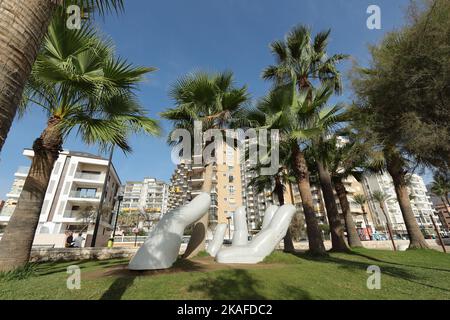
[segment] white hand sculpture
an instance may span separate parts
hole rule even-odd
[[[227,224],[218,224],[216,228],[213,239],[208,245],[208,247],[206,251],[213,257],[215,257],[218,251],[221,249],[227,228]]]
[[[239,207],[234,213],[234,220],[233,218],[234,225],[234,229],[232,242],[232,246],[238,246],[247,245],[248,241],[248,229],[246,215],[246,208],[244,207]]]
[[[262,231],[266,230],[267,228],[270,224],[275,214],[279,208],[279,206],[273,205],[269,207],[268,207],[265,212],[262,227],[261,225],[261,229],[259,233],[253,236],[252,241],[258,238]]]
[[[216,261],[220,263],[231,263],[254,264],[258,263],[264,260],[265,257],[271,254],[286,234],[292,219],[296,211],[295,205],[284,205],[276,211],[268,226],[258,233],[248,245],[240,246],[234,246],[221,249],[216,256]],[[272,207],[267,210],[273,211]]]
[[[140,248],[130,262],[129,267],[130,270],[153,270],[170,268],[177,259],[182,241],[183,234],[186,227],[198,220],[207,213],[210,207],[211,201],[210,195],[206,193],[201,193],[188,204],[172,211],[164,215],[153,230],[150,233],[148,238]]]

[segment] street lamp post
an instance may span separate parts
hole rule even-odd
[[[228,223],[228,228],[229,236],[229,240],[231,240],[231,216],[229,216],[227,217]]]

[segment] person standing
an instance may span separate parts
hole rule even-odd
[[[74,240],[74,242],[73,247],[78,248],[82,248],[83,240],[84,242],[85,238],[83,238],[82,233],[79,233],[77,237]]]
[[[72,248],[73,246],[73,233],[70,231],[69,231],[66,233],[67,235],[65,246],[67,248]]]

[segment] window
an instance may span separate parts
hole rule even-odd
[[[235,190],[235,187],[233,186],[229,186],[229,192],[232,194],[234,194]]]
[[[231,174],[229,177],[229,183],[233,183],[234,182],[234,178]]]

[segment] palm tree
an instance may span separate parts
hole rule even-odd
[[[214,129],[224,130],[228,128],[232,123],[234,119],[240,119],[243,110],[249,100],[246,86],[238,88],[234,85],[234,80],[232,72],[224,72],[216,74],[210,74],[202,72],[195,72],[179,79],[173,86],[170,92],[170,95],[176,106],[161,113],[161,116],[173,122],[174,130],[179,129],[186,129],[193,134],[194,130],[194,122],[197,121],[201,122],[203,130]],[[193,232],[184,256],[186,258],[192,258],[205,248],[206,232],[208,228],[209,215],[208,214],[195,224]],[[212,187],[213,163],[206,163],[203,173],[204,182],[201,190],[210,194]],[[195,136],[191,133],[191,137]]]
[[[123,9],[123,0],[29,0],[25,1],[9,0],[1,0],[0,5],[0,81],[2,85],[0,92],[0,153],[4,144],[17,110],[25,85],[37,56],[48,27],[54,15],[66,16],[65,9],[66,5],[75,4],[84,8],[85,12],[95,10],[102,15],[110,11],[119,11]]]
[[[448,173],[436,172],[433,177],[433,181],[431,185],[431,192],[435,195],[440,198],[443,204],[447,209],[450,215],[449,206],[450,208],[450,202],[449,198],[450,194],[450,176]]]
[[[380,191],[374,191],[372,195],[372,199],[379,204],[380,208],[381,209],[386,220],[386,222],[390,238],[391,239],[394,250],[396,252],[396,248],[393,236],[392,228],[391,225],[390,220],[385,210],[384,205],[385,201],[389,199],[389,198],[384,192]]]
[[[159,126],[157,122],[147,117],[145,112],[137,101],[134,92],[144,75],[154,69],[134,66],[121,59],[115,58],[111,42],[99,37],[91,27],[86,26],[79,30],[67,30],[64,19],[56,16],[49,28],[49,32],[44,41],[44,45],[38,57],[27,85],[22,108],[37,106],[45,110],[48,116],[47,126],[40,136],[33,144],[34,156],[29,174],[26,180],[15,211],[6,229],[0,244],[0,270],[9,270],[27,263],[44,198],[53,166],[57,159],[67,136],[73,131],[87,144],[98,144],[104,149],[114,144],[125,152],[131,152],[127,137],[133,133],[144,132],[148,134],[159,134]]]
[[[310,141],[318,135],[322,134],[333,122],[339,109],[338,107],[325,108],[325,104],[328,100],[332,89],[328,86],[324,86],[317,90],[311,88],[310,92],[297,92],[297,83],[294,76],[294,80],[291,84],[281,85],[270,92],[269,95],[262,100],[258,107],[259,111],[265,115],[265,118],[263,126],[268,129],[279,129],[282,141],[289,146],[292,155],[291,165],[297,179],[302,200],[311,253],[316,254],[325,254],[325,249],[318,224],[314,209],[310,184],[310,174],[304,153],[300,147],[299,142],[305,143]]]
[[[270,66],[263,71],[262,77],[267,80],[273,80],[276,86],[288,85],[294,81],[298,87],[299,92],[307,92],[307,99],[312,99],[312,90],[315,81],[333,88],[333,92],[340,93],[342,89],[340,73],[335,65],[349,56],[338,54],[329,57],[326,52],[327,47],[331,30],[320,32],[312,39],[311,30],[307,27],[301,25],[293,28],[284,41],[276,41],[271,44],[271,49],[276,58],[277,64]],[[325,166],[318,164],[320,171],[321,185],[325,190],[324,195],[326,194],[327,213],[330,215],[332,226],[333,249],[339,251],[348,251],[344,238],[343,230],[337,217],[337,210],[334,196],[330,197],[332,191],[331,180]],[[306,162],[297,145],[293,145],[294,151],[296,155],[298,163],[297,167],[308,170]],[[305,201],[311,193],[307,185],[302,185]],[[305,179],[305,170],[298,174]]]
[[[365,206],[367,203],[367,199],[365,195],[361,194],[357,194],[353,196],[353,200],[360,206],[363,213],[363,217],[366,227],[370,226],[367,218],[367,213],[365,207]]]
[[[329,221],[332,244],[332,251],[339,252],[348,252],[349,248],[345,240],[344,229],[340,219],[334,192],[331,170],[333,165],[330,160],[329,148],[334,148],[333,143],[338,143],[333,139],[329,140],[325,136],[328,130],[324,130],[323,134],[312,140],[310,148],[313,154],[313,160],[317,169],[317,175],[323,194],[327,215]],[[338,108],[336,112],[340,112]]]
[[[336,135],[323,143],[322,144],[320,149],[318,150],[327,164],[335,190],[339,200],[344,218],[348,239],[349,246],[353,248],[356,247],[362,247],[361,241],[357,233],[355,224],[353,220],[353,216],[348,198],[348,193],[344,184],[344,180],[352,176],[356,177],[357,180],[361,173],[361,168],[363,165],[364,159],[359,144],[349,140],[344,145],[338,145],[339,143]]]
[[[314,86],[314,81],[318,81],[322,83],[329,83],[334,89],[335,93],[340,93],[342,88],[340,72],[336,69],[336,64],[348,58],[348,55],[340,54],[336,54],[330,57],[326,54],[326,49],[328,45],[331,30],[319,32],[312,40],[311,31],[307,26],[300,25],[293,28],[284,41],[275,41],[269,46],[276,59],[277,65],[268,66],[263,72],[262,77],[267,80],[273,80],[278,85],[291,83],[293,74],[297,78],[300,91],[307,90]]]

